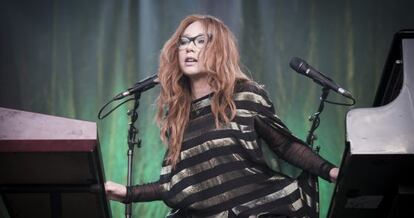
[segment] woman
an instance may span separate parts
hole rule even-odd
[[[239,56],[234,36],[219,19],[209,16],[192,15],[184,19],[176,31],[163,47],[160,58],[159,76],[161,91],[158,101],[158,109],[157,120],[160,126],[162,140],[168,146],[159,181],[153,183],[128,187],[111,182],[105,183],[108,197],[126,203],[158,200],[162,200],[175,211],[171,214],[180,217],[257,217],[262,215],[269,217],[307,217],[303,195],[297,181],[281,172],[273,170],[266,164],[263,151],[264,142],[281,158],[292,164],[330,181],[334,181],[337,177],[338,169],[314,153],[301,141],[292,135],[275,114],[273,105],[263,88],[248,78],[239,68]]]

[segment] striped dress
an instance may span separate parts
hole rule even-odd
[[[170,217],[309,217],[305,207],[304,195],[298,181],[287,176],[283,173],[271,169],[265,158],[263,146],[266,144],[276,155],[292,164],[297,166],[323,178],[328,179],[330,169],[334,166],[314,153],[301,141],[291,134],[275,114],[273,105],[264,89],[252,81],[237,82],[235,90],[234,99],[237,109],[236,117],[228,124],[216,128],[210,105],[211,95],[207,95],[192,102],[192,106],[189,123],[185,131],[179,161],[174,169],[169,165],[163,165],[161,172],[160,180],[155,183],[133,187],[132,195],[133,201],[162,200],[174,210]],[[144,197],[147,187],[153,195],[148,198]]]

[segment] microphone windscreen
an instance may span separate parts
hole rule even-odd
[[[290,62],[289,64],[291,68],[300,73],[302,73],[301,70],[302,69],[300,69],[304,62],[303,60],[297,57],[293,57]]]

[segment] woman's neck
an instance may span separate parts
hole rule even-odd
[[[194,77],[190,78],[191,88],[192,96],[193,100],[196,99],[197,99],[211,93],[212,91],[207,81],[207,76],[203,76],[199,77]]]

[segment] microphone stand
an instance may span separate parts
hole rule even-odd
[[[309,119],[312,123],[306,139],[306,142],[315,153],[319,153],[320,147],[318,146],[314,147],[314,142],[317,138],[316,134],[314,134],[315,130],[319,127],[320,121],[319,115],[320,115],[324,108],[324,104],[326,100],[329,93],[329,87],[323,86],[322,93],[320,97],[320,104],[316,113],[313,114]],[[303,181],[307,182],[302,185],[308,186],[307,191],[314,190],[315,192],[310,195],[312,199],[310,199],[311,204],[310,207],[311,217],[319,217],[319,187],[318,180],[317,176],[312,175],[309,173],[304,171],[301,176]]]
[[[141,139],[137,138],[139,131],[134,125],[138,118],[137,110],[139,106],[139,100],[141,96],[141,93],[153,87],[160,82],[156,80],[158,80],[157,74],[155,74],[135,84],[134,87],[130,88],[126,91],[117,95],[110,101],[103,106],[100,110],[98,114],[98,119],[103,119],[123,104],[130,101],[130,100],[134,100],[134,105],[133,110],[129,110],[127,114],[129,116],[131,116],[131,121],[129,122],[128,139],[128,148],[127,155],[128,159],[127,180],[127,187],[132,186],[132,174],[133,158],[134,148],[135,144],[139,148],[141,144]],[[104,110],[110,103],[123,98],[133,94],[134,94],[134,98],[130,98],[124,101],[113,108],[103,115],[101,115]],[[125,217],[130,218],[132,217],[132,204],[130,203],[125,205]]]
[[[134,125],[138,118],[138,115],[137,110],[139,106],[139,101],[141,94],[141,92],[136,92],[134,95],[134,105],[133,109],[128,111],[127,115],[131,116],[131,121],[129,122],[128,139],[128,149],[127,153],[128,159],[127,180],[127,186],[132,186],[132,172],[133,160],[134,148],[135,144],[139,148],[141,144],[141,139],[136,137],[139,132],[139,131]],[[130,203],[125,205],[125,217],[128,218],[132,218],[132,203]]]
[[[322,90],[322,93],[320,99],[320,104],[317,112],[312,115],[309,119],[312,123],[310,130],[309,129],[308,134],[306,139],[306,143],[317,153],[318,153],[320,148],[318,145],[315,149],[313,146],[315,140],[317,140],[317,136],[314,134],[315,130],[319,127],[320,121],[319,115],[320,115],[324,108],[324,104],[326,100],[329,93],[329,88],[328,88],[324,86]]]

